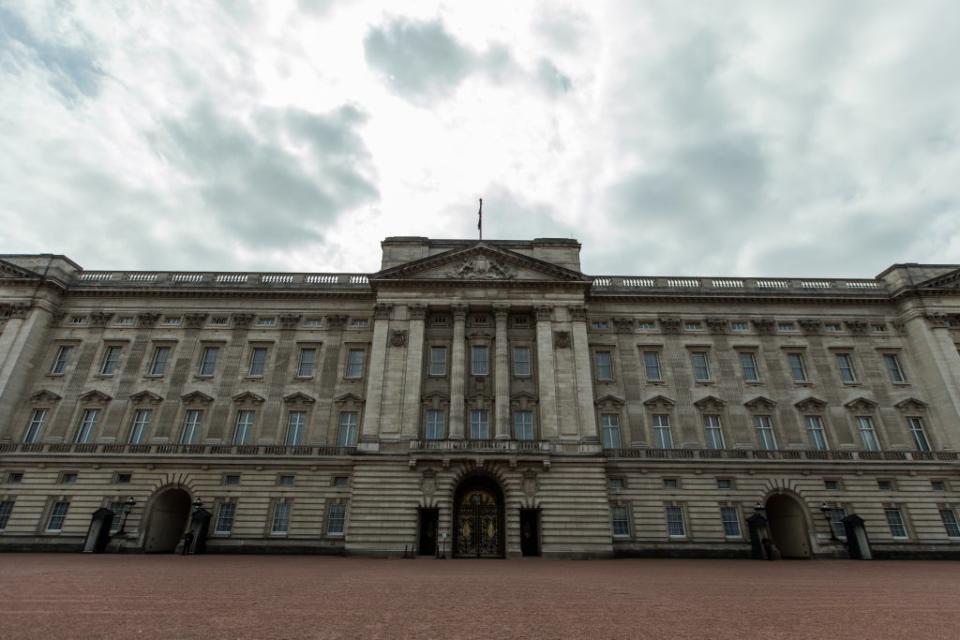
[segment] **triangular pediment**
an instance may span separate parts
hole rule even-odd
[[[960,288],[960,269],[956,269],[946,273],[929,279],[917,285],[917,288],[932,289],[956,289]]]
[[[826,407],[828,403],[821,399],[814,396],[809,396],[793,404],[800,412],[809,412],[814,413],[823,411]]]
[[[51,403],[56,402],[62,399],[61,396],[49,390],[43,389],[30,396],[30,401],[39,403],[42,402]]]
[[[37,273],[19,266],[13,264],[5,260],[0,259],[0,279],[12,278],[13,279],[39,279],[40,275]]]
[[[876,407],[878,403],[868,398],[860,396],[845,403],[845,406],[852,411],[871,411]]]
[[[301,392],[296,392],[283,397],[284,402],[289,403],[311,404],[315,402],[315,399],[313,397]]]
[[[181,400],[185,403],[189,404],[192,403],[208,403],[213,402],[213,398],[199,391],[194,391],[181,396]]]
[[[702,411],[711,411],[709,410],[717,411],[722,410],[726,403],[721,399],[712,395],[708,395],[694,402],[695,406]]]
[[[112,397],[98,390],[91,390],[79,396],[79,400],[86,402],[108,402],[112,400]]]
[[[751,410],[771,410],[776,406],[776,402],[773,400],[764,396],[758,396],[744,403],[744,406]]]
[[[245,391],[232,397],[234,403],[248,403],[259,404],[264,402],[264,398],[256,394],[249,391]]]
[[[895,404],[894,406],[901,411],[924,411],[928,405],[924,402],[914,397],[909,397]]]
[[[642,403],[649,408],[668,408],[672,407],[676,404],[674,400],[664,395],[655,395]]]
[[[371,283],[384,283],[411,280],[442,281],[462,281],[474,283],[504,283],[530,281],[540,281],[582,283],[588,284],[591,280],[579,272],[481,241],[466,248],[456,249],[388,268],[370,276]]]
[[[130,396],[130,400],[135,403],[158,403],[162,402],[163,398],[156,394],[147,390],[143,390]]]

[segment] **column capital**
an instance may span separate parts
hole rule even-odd
[[[538,321],[549,321],[552,319],[553,305],[540,305],[535,307],[535,311]]]
[[[573,305],[569,307],[569,312],[571,317],[573,321],[585,322],[587,315],[587,307],[584,305]]]
[[[201,328],[207,319],[209,314],[203,313],[189,313],[184,315],[184,323],[186,327],[192,329]]]
[[[374,316],[376,320],[388,320],[392,311],[393,305],[385,303],[378,303],[374,305]]]
[[[343,329],[347,322],[348,318],[346,315],[326,315],[326,325],[328,329],[333,330],[338,330]]]
[[[242,313],[234,313],[232,316],[233,324],[234,328],[249,328],[252,323],[254,318],[254,314]]]
[[[506,303],[499,303],[493,305],[494,314],[497,320],[506,319],[509,313],[510,308],[510,304]]]
[[[108,322],[113,318],[114,314],[110,312],[95,312],[90,314],[90,326],[100,328],[105,327]]]
[[[450,306],[455,321],[464,321],[466,317],[468,310],[468,305],[462,304],[454,304]]]
[[[424,320],[426,315],[427,310],[427,306],[422,304],[412,304],[408,306],[408,310],[409,316],[411,320]]]
[[[160,313],[143,312],[136,315],[137,327],[144,328],[151,328],[156,325],[160,318]]]

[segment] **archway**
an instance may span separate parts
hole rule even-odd
[[[765,509],[771,536],[773,542],[784,558],[810,558],[811,554],[809,538],[803,505],[792,496],[785,494],[774,494],[768,498]]]
[[[169,488],[156,495],[153,500],[151,505],[145,538],[144,547],[145,552],[161,553],[174,551],[184,534],[190,514],[191,500],[188,492],[179,488]]]
[[[466,477],[458,486],[454,499],[453,556],[463,558],[503,558],[505,549],[504,500],[503,493],[498,483],[490,477],[479,475]]]

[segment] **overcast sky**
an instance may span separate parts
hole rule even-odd
[[[325,0],[242,2],[57,2],[0,0],[0,253],[63,252],[87,268],[345,271],[373,271],[379,267],[379,241],[389,235],[476,238],[477,197],[484,197],[485,238],[573,237],[583,242],[583,270],[593,274],[691,275],[872,276],[893,262],[960,262],[960,1],[596,2],[369,2]]]

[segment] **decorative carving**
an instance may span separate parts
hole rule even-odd
[[[331,330],[342,330],[348,321],[348,315],[327,315],[325,319],[327,328]]]
[[[412,304],[408,306],[409,319],[414,320],[424,320],[426,316],[427,310],[427,306],[422,304]]]
[[[744,403],[745,407],[752,411],[770,411],[775,407],[777,403],[769,398],[762,396],[758,396]]]
[[[587,314],[588,310],[586,306],[582,305],[575,305],[569,307],[569,312],[572,320],[576,322],[585,322],[587,318]]]
[[[236,328],[249,328],[253,321],[255,316],[253,314],[239,313],[232,314],[233,326]]]
[[[464,322],[468,311],[468,306],[463,304],[451,304],[451,309],[453,316],[455,322]]]
[[[420,486],[421,490],[426,497],[431,497],[436,493],[437,483],[436,472],[431,469],[426,469],[422,472],[421,477]]]
[[[184,404],[208,404],[213,402],[213,398],[199,391],[194,391],[180,397]]]
[[[719,411],[723,409],[726,403],[721,399],[713,395],[709,395],[694,402],[694,404],[700,411]]]
[[[756,332],[765,335],[771,335],[774,331],[775,323],[773,319],[769,318],[755,318],[751,322]]]
[[[821,321],[812,319],[799,319],[798,324],[805,335],[817,335],[821,333],[823,325]]]
[[[408,332],[405,330],[392,330],[390,341],[390,344],[395,347],[401,347],[406,345],[407,343]]]
[[[525,495],[530,498],[534,498],[538,491],[538,475],[536,471],[532,469],[528,469],[523,472],[522,488]]]
[[[534,308],[536,315],[538,321],[548,321],[552,320],[553,307],[549,305],[541,305]]]
[[[612,394],[607,394],[595,400],[594,404],[599,407],[608,409],[613,408],[621,408],[626,404],[624,399]]]
[[[374,305],[374,316],[376,320],[389,320],[393,305],[385,303],[378,303]]]
[[[188,313],[183,316],[183,320],[186,327],[192,329],[202,328],[208,317],[208,314],[204,313]]]
[[[345,393],[334,398],[334,402],[338,407],[353,406],[359,406],[364,403],[364,399],[352,393]]]
[[[161,316],[161,314],[148,312],[144,312],[137,315],[137,326],[141,328],[150,328],[155,327]]]
[[[566,331],[555,331],[554,334],[554,346],[557,348],[569,348],[571,345],[571,341],[570,332]]]
[[[21,319],[25,318],[30,308],[30,304],[15,303],[17,304],[4,304],[0,305],[0,318],[7,319]]]
[[[878,404],[874,401],[864,397],[858,397],[844,404],[849,410],[857,412],[872,412]]]
[[[727,322],[725,319],[717,317],[706,317],[705,322],[711,334],[724,334],[727,327]]]
[[[316,401],[313,397],[301,392],[295,392],[284,397],[283,401],[288,404],[312,404]]]
[[[130,401],[135,404],[158,404],[163,401],[162,397],[147,390],[144,390],[130,395]]]
[[[814,396],[810,396],[795,403],[794,406],[800,411],[806,413],[821,413],[827,406],[827,402]]]
[[[622,334],[630,334],[634,333],[635,327],[635,321],[633,318],[621,317],[614,317],[613,320],[616,332]]]
[[[510,306],[509,304],[494,304],[493,307],[495,317],[498,322],[501,321],[506,322],[509,314]]]
[[[945,328],[949,327],[949,319],[946,314],[939,312],[926,313],[924,317],[931,328]]]
[[[452,270],[446,273],[447,277],[459,279],[488,280],[492,279],[507,280],[515,278],[515,272],[507,266],[503,265],[499,261],[491,260],[484,256],[480,255],[472,259],[468,259]]]
[[[916,398],[910,397],[899,402],[894,405],[899,410],[907,412],[921,412],[925,410],[928,404]]]
[[[114,314],[111,312],[94,312],[89,315],[90,326],[100,328],[105,327],[108,322],[113,318]]]
[[[286,313],[279,316],[279,319],[282,329],[289,330],[297,327],[302,317],[301,314]]]
[[[235,403],[240,404],[260,404],[264,402],[264,398],[249,391],[245,391],[236,395],[232,398]]]
[[[642,403],[648,408],[658,410],[671,410],[675,403],[673,399],[663,395],[656,395]]]
[[[855,335],[865,335],[868,330],[868,324],[866,321],[854,319],[843,321],[849,332]]]
[[[675,335],[680,333],[681,321],[679,317],[669,316],[662,316],[658,318],[663,334]]]
[[[111,401],[112,397],[98,390],[92,390],[82,394],[78,399],[83,402],[94,403],[105,403]]]
[[[37,392],[30,396],[30,401],[34,403],[52,403],[57,402],[62,399],[61,396],[49,390],[44,389]]]

